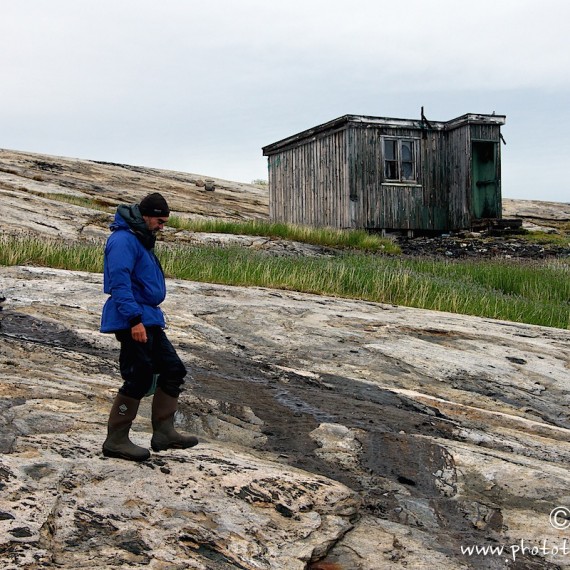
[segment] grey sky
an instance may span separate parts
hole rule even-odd
[[[280,3],[269,0],[5,0],[0,3],[0,57],[2,76],[0,95],[0,148],[165,168],[245,182],[267,177],[267,164],[260,147],[347,113],[417,119],[423,105],[428,119],[445,121],[469,112],[506,114],[508,120],[502,131],[508,145],[503,146],[503,196],[564,202],[570,201],[567,161],[570,150],[570,33],[570,3],[566,0],[479,0],[474,4],[450,0],[350,0],[290,0]]]

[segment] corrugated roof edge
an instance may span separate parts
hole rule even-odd
[[[341,129],[350,124],[360,124],[364,126],[373,125],[426,129],[426,122],[419,120],[358,115],[352,115],[348,114],[290,136],[262,148],[263,155],[267,156],[301,141],[308,142],[321,133]],[[441,130],[450,130],[469,123],[474,124],[495,124],[504,125],[507,117],[503,115],[493,115],[468,113],[446,122],[429,120],[429,125],[432,129]]]

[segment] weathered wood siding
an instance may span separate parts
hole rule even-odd
[[[448,190],[448,172],[446,162],[446,155],[447,151],[445,130],[427,130],[421,140],[421,158],[420,167],[422,171],[423,209],[422,224],[417,226],[417,229],[422,229],[438,231],[443,231],[449,229],[449,216],[448,205],[449,201]]]
[[[425,139],[418,129],[395,129],[371,127],[365,128],[353,127],[348,130],[349,166],[349,183],[353,204],[354,215],[353,226],[371,229],[404,229],[445,230],[448,224],[447,205],[447,197],[444,189],[446,174],[444,166],[445,146],[444,133],[440,131],[429,131]],[[417,157],[417,179],[413,182],[384,182],[383,136],[414,140]]]
[[[269,156],[270,220],[288,223],[315,226],[350,227],[350,213],[347,177],[346,131],[341,130]]]
[[[469,207],[470,199],[468,186],[470,162],[470,150],[471,142],[468,124],[447,132],[447,142],[446,163],[447,177],[446,186],[448,197],[449,229],[465,228],[469,227],[471,216]]]

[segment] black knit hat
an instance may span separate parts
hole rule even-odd
[[[169,207],[164,197],[159,193],[151,193],[142,200],[139,205],[139,210],[143,216],[160,217],[168,217],[170,213]]]

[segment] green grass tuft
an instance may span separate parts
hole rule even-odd
[[[168,225],[177,229],[182,229],[196,232],[217,233],[257,236],[263,236],[271,238],[278,238],[325,247],[355,249],[366,251],[393,254],[401,253],[399,246],[392,240],[368,233],[364,230],[343,230],[331,228],[319,228],[281,223],[276,223],[254,220],[242,222],[214,219],[189,220],[175,216],[170,216]]]
[[[78,196],[60,193],[36,193],[36,195],[49,199],[74,205],[107,212],[111,212],[113,207],[103,201],[92,198]]]

